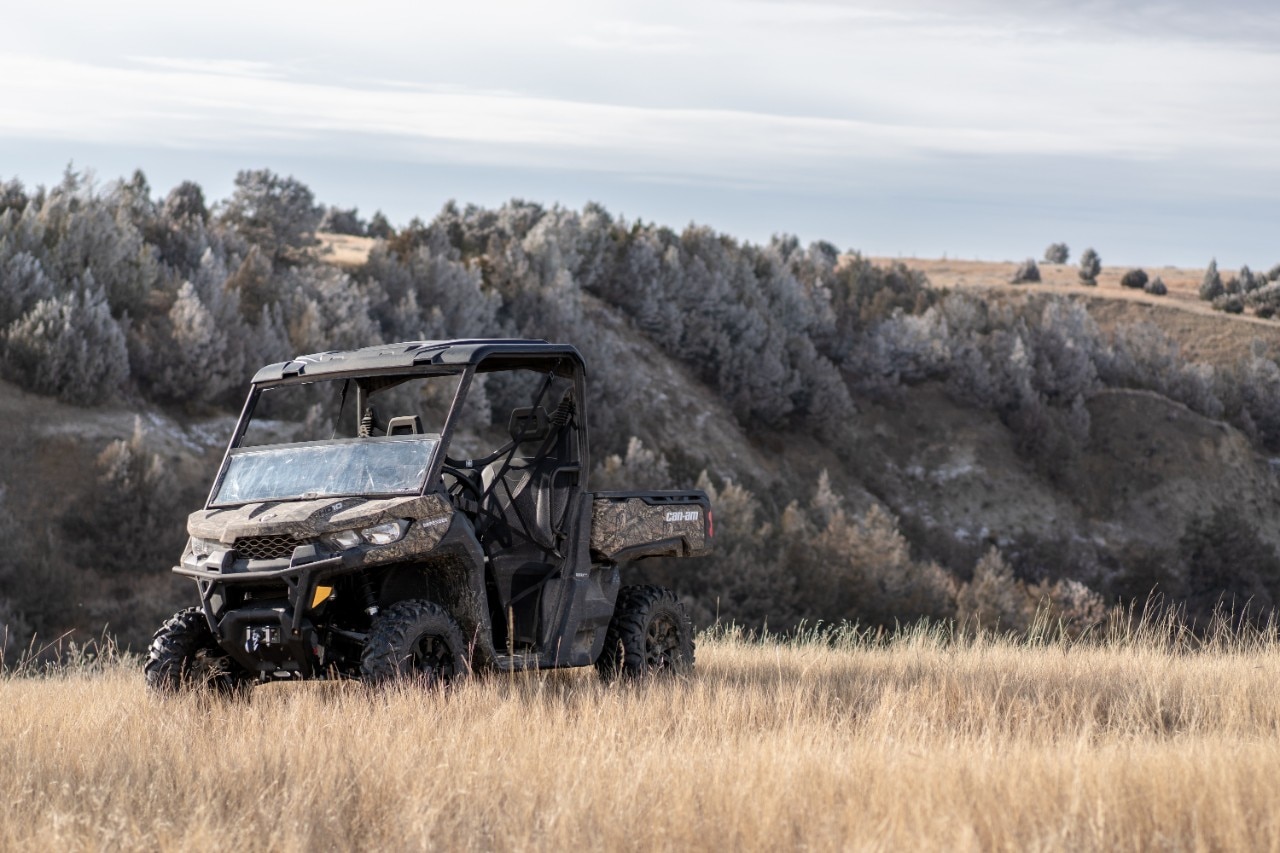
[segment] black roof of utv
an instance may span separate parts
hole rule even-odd
[[[252,380],[256,386],[304,376],[309,377],[374,373],[382,371],[397,372],[411,371],[414,367],[445,366],[461,367],[478,365],[486,359],[496,356],[505,356],[517,359],[522,356],[541,357],[561,355],[570,357],[581,370],[583,363],[580,353],[572,345],[551,343],[535,339],[459,339],[443,341],[415,341],[386,344],[345,351],[329,351],[296,357],[288,361],[269,365],[259,370]]]

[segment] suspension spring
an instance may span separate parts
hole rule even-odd
[[[371,617],[376,616],[379,612],[372,584],[367,573],[360,573],[360,582],[365,604],[365,613]]]

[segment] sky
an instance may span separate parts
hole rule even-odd
[[[935,0],[788,2],[404,2],[331,3],[264,0],[190,4],[120,1],[110,4],[47,0],[6,9],[0,55],[0,178],[55,184],[69,163],[105,182],[142,168],[158,196],[187,178],[201,183],[210,199],[226,198],[240,169],[269,168],[307,183],[322,203],[386,213],[394,224],[433,216],[447,200],[493,206],[513,197],[576,208],[595,200],[617,215],[679,227],[695,221],[753,242],[784,232],[873,255],[1015,260],[1039,256],[1051,241],[1097,249],[1106,264],[1251,266],[1266,270],[1280,259],[1280,5],[1260,0],[1209,3],[1190,0]]]

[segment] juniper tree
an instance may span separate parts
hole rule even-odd
[[[1145,287],[1149,280],[1146,272],[1141,269],[1131,269],[1123,275],[1120,282],[1121,286],[1136,289],[1141,289]]]
[[[380,209],[374,213],[366,229],[367,236],[379,239],[389,239],[395,235],[395,231],[387,218]]]
[[[324,213],[317,227],[319,231],[338,234],[356,236],[365,236],[366,228],[359,216],[357,208],[341,209],[334,206],[324,207]]]
[[[1080,255],[1078,275],[1083,284],[1096,285],[1096,280],[1101,271],[1101,262],[1096,250],[1088,248]]]
[[[1027,259],[1018,267],[1011,279],[1011,283],[1020,283],[1039,282],[1041,278],[1038,267],[1033,259]]]
[[[1240,270],[1238,276],[1241,292],[1248,293],[1262,286],[1265,282],[1265,278],[1254,274],[1248,265],[1243,265]]]
[[[1222,296],[1225,290],[1215,259],[1211,259],[1202,279],[1199,291],[1200,299],[1211,302]]]
[[[1044,255],[1044,261],[1048,263],[1057,264],[1066,264],[1069,258],[1069,246],[1065,243],[1052,243],[1046,249]]]

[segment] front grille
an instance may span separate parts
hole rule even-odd
[[[290,558],[294,550],[302,542],[287,534],[246,537],[237,539],[234,544],[234,549],[238,557],[253,560],[264,560]]]

